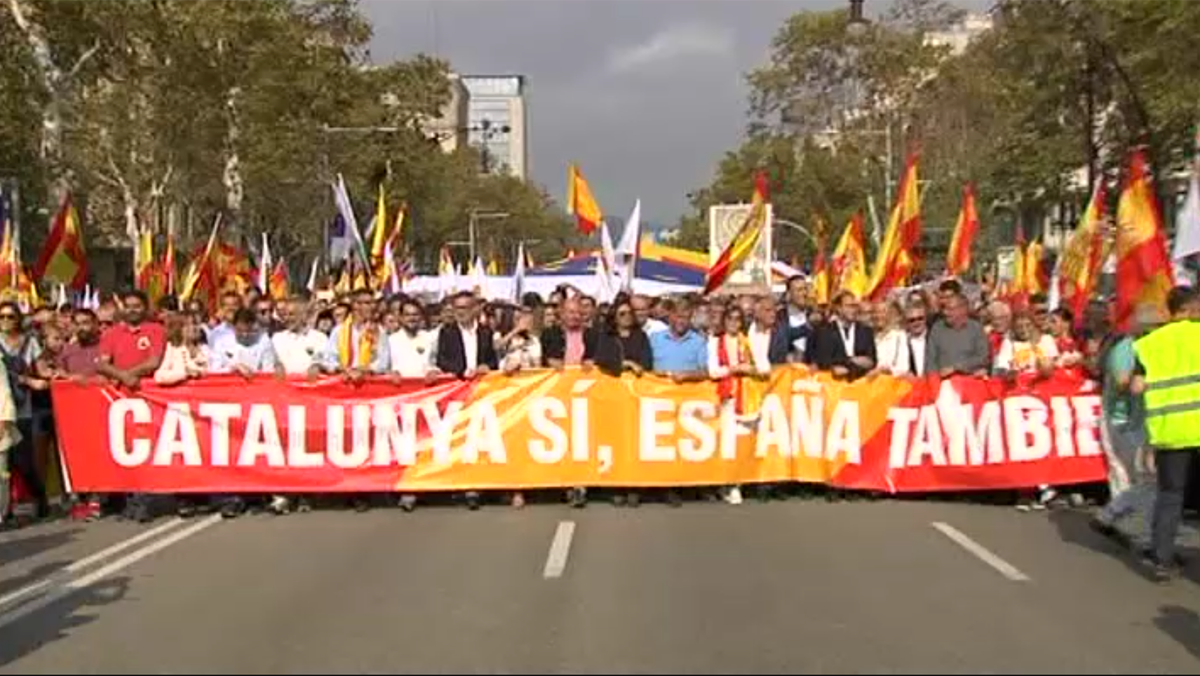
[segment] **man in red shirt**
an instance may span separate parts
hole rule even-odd
[[[136,389],[141,378],[151,376],[160,364],[165,348],[165,336],[163,327],[157,323],[146,321],[148,303],[146,295],[139,290],[130,290],[123,295],[124,310],[122,322],[113,326],[104,332],[100,339],[97,372],[132,389]]]

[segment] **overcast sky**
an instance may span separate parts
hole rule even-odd
[[[567,162],[579,162],[605,212],[624,216],[638,196],[643,200],[643,220],[673,225],[686,208],[688,192],[707,184],[721,155],[738,144],[747,123],[745,72],[765,61],[773,34],[793,11],[845,6],[845,0],[364,0],[362,5],[375,27],[371,56],[380,63],[426,51],[446,59],[463,74],[520,74],[528,77],[528,124],[531,177],[562,201]]]

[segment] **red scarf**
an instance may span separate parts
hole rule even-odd
[[[743,386],[742,377],[729,375],[717,381],[717,390],[720,400],[734,399],[734,412],[740,415],[745,413],[744,409]],[[732,365],[727,347],[726,335],[717,336],[717,351],[718,363],[721,367],[728,368]],[[749,350],[747,341],[744,336],[737,336],[737,364],[743,364],[748,363]]]

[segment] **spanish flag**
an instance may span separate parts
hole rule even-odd
[[[831,274],[829,265],[825,255],[825,237],[818,235],[816,256],[813,269],[814,285],[814,300],[819,305],[827,305],[831,298]]]
[[[576,164],[570,164],[568,169],[567,188],[567,209],[569,214],[575,216],[579,231],[585,235],[589,235],[598,228],[602,217],[602,213],[585,178]]]
[[[1117,259],[1115,321],[1119,329],[1126,329],[1138,304],[1153,304],[1165,310],[1166,297],[1174,279],[1171,262],[1167,252],[1160,211],[1145,157],[1141,149],[1135,149],[1131,154],[1124,187],[1118,201],[1116,222],[1115,253]]]
[[[947,275],[957,277],[966,273],[971,266],[971,248],[980,226],[973,185],[968,184],[964,187],[962,205],[959,213],[947,255],[946,268]]]
[[[740,268],[756,247],[767,225],[768,187],[766,174],[759,170],[754,177],[754,191],[751,202],[751,210],[733,238],[707,272],[703,294],[707,295],[722,286],[732,272]]]
[[[1077,325],[1082,321],[1084,311],[1091,296],[1095,292],[1106,252],[1103,222],[1106,196],[1103,182],[1098,182],[1083,216],[1063,247],[1059,267],[1059,296],[1073,312]]]
[[[387,220],[386,197],[383,183],[381,182],[378,187],[377,201],[370,253],[370,260],[374,262],[381,260],[387,238]]]
[[[153,234],[148,227],[143,226],[139,231],[135,256],[135,281],[137,288],[144,291],[149,288],[154,271],[153,258]]]
[[[864,219],[862,213],[856,213],[847,225],[833,252],[831,261],[832,283],[832,296],[844,290],[854,293],[857,298],[861,298],[866,291],[868,281],[865,257]]]
[[[53,222],[50,233],[33,269],[33,277],[38,281],[46,280],[59,283],[76,290],[81,290],[87,282],[88,266],[82,238],[78,214],[73,205],[70,192],[64,196]]]
[[[890,289],[906,284],[916,264],[914,250],[920,239],[921,229],[917,154],[909,155],[899,187],[896,203],[890,215],[886,232],[871,275],[869,296],[873,300],[881,300]]]

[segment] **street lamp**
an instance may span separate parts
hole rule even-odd
[[[477,229],[479,221],[492,220],[503,220],[510,217],[509,212],[482,211],[477,208],[472,208],[469,213],[468,234],[468,240],[465,241],[461,240],[447,241],[446,244],[453,246],[461,246],[465,245],[468,247],[470,259],[474,261],[477,255],[477,244],[478,240]]]
[[[781,225],[799,232],[803,235],[813,244],[814,248],[818,247],[817,239],[807,227],[795,222],[785,219],[775,217],[771,220],[773,225]]]
[[[487,174],[491,173],[491,158],[489,146],[489,142],[494,138],[511,132],[511,126],[507,124],[501,125],[496,125],[489,119],[483,119],[477,124],[467,128],[468,132],[476,132],[479,134],[481,155],[482,173]]]
[[[849,0],[849,15],[847,29],[852,36],[861,36],[866,30],[868,23],[864,16],[864,0]]]

